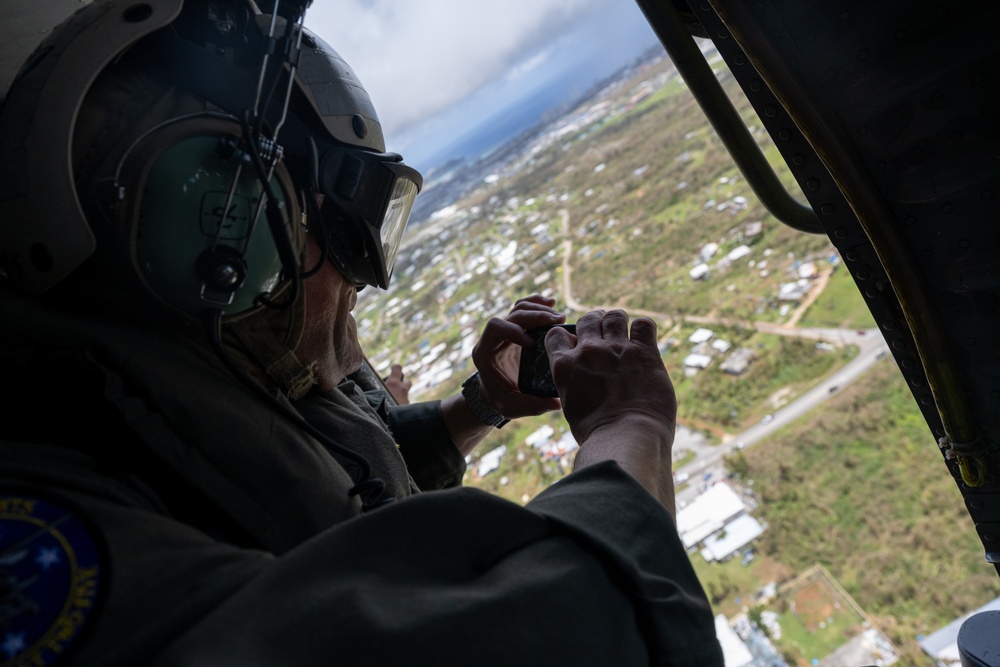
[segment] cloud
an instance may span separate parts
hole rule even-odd
[[[539,66],[546,58],[545,47],[588,15],[615,0],[506,0],[501,3],[484,3],[473,0],[346,0],[340,1],[318,0],[310,7],[306,23],[348,61],[372,96],[387,135],[396,135],[446,109],[495,80],[523,74]]]
[[[552,55],[553,49],[547,48],[516,64],[505,73],[505,78],[509,81],[514,81],[541,67]]]

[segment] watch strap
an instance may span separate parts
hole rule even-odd
[[[501,414],[492,409],[482,402],[480,395],[480,377],[478,371],[476,371],[462,383],[462,394],[471,412],[481,421],[486,424],[497,428],[501,428],[510,421]]]

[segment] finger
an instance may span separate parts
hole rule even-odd
[[[619,342],[625,344],[628,340],[628,315],[622,310],[616,309],[607,312],[602,322],[602,334],[605,339]]]
[[[582,339],[593,338],[601,338],[602,334],[602,320],[605,314],[604,310],[595,310],[586,314],[578,320],[576,327],[577,336]]]
[[[657,345],[656,335],[657,331],[657,327],[654,321],[645,317],[640,317],[633,320],[631,327],[631,337],[632,341],[646,345],[655,346]]]
[[[540,304],[526,301],[522,301],[515,305],[510,312],[512,314],[516,312],[529,311],[545,312],[555,314],[560,314],[555,309],[545,304]]]
[[[571,349],[575,346],[574,336],[565,329],[560,327],[555,327],[546,334],[544,342],[548,355],[551,361],[552,356],[558,354],[563,351]]]
[[[555,305],[555,299],[553,298],[543,296],[539,294],[533,294],[517,300],[514,305],[515,309],[519,304],[530,303],[551,306]]]
[[[511,313],[507,318],[507,322],[512,322],[517,324],[526,330],[534,329],[538,327],[561,323],[565,321],[565,316],[559,313],[545,311],[525,310],[519,310]]]
[[[524,327],[515,322],[494,317],[489,320],[476,347],[486,351],[494,351],[498,349],[505,343],[512,343],[523,346],[530,346],[534,344],[533,339],[525,331]]]
[[[393,364],[390,373],[390,377],[397,377],[401,382],[404,378],[404,374],[402,366],[399,364]]]

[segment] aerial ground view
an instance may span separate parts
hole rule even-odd
[[[382,376],[397,362],[413,382],[410,398],[425,400],[453,394],[471,370],[470,351],[488,317],[505,315],[515,299],[535,292],[554,297],[570,322],[592,308],[621,308],[656,321],[662,356],[678,391],[680,423],[674,451],[679,530],[716,613],[718,631],[740,637],[748,665],[936,664],[921,641],[948,623],[1000,596],[1000,583],[987,563],[958,491],[942,469],[941,455],[839,255],[825,237],[804,234],[781,225],[759,204],[666,58],[653,55],[612,78],[574,109],[462,171],[467,179],[460,187],[446,167],[430,174],[422,198],[440,203],[411,224],[388,292],[364,290],[355,312],[370,362]],[[570,470],[576,444],[559,414],[517,421],[491,435],[470,458],[466,482],[521,504]],[[752,114],[731,85],[733,98],[753,129]],[[756,132],[766,154],[776,159],[763,131]]]

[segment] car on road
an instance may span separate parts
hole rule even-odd
[[[681,484],[689,479],[689,473],[679,472],[673,475],[675,485],[676,484]]]
[[[766,414],[761,421],[762,424],[766,424],[770,423],[773,419],[773,414]]]

